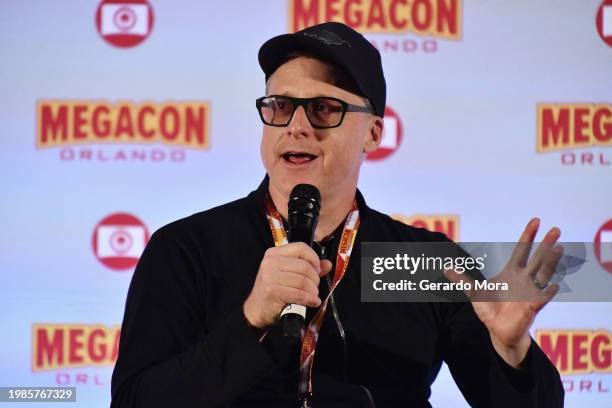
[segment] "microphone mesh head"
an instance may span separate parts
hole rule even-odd
[[[314,217],[318,218],[321,204],[320,192],[315,186],[307,184],[298,184],[293,189],[290,196],[288,204],[288,208],[290,223],[292,222],[292,214],[301,214],[310,217]]]
[[[321,198],[318,188],[312,185],[308,184],[297,184],[293,189],[290,195],[290,200],[297,198],[303,198],[316,201],[316,202],[320,202]]]

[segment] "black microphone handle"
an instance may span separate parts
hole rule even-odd
[[[318,220],[320,205],[320,193],[314,186],[302,184],[294,187],[289,200],[288,207],[289,235],[287,240],[291,243],[296,242],[303,242],[311,247],[314,238],[314,234]],[[306,307],[302,305],[290,304],[285,306],[281,312],[280,316],[281,326],[281,334],[284,339],[291,342],[301,342],[304,335],[306,312]]]
[[[280,318],[281,324],[281,334],[284,339],[293,342],[300,342],[304,335],[305,327],[306,307],[302,305],[292,304],[288,304],[281,312]],[[299,228],[294,226],[290,231],[289,242],[303,242],[310,246],[312,245],[312,229],[308,228]]]

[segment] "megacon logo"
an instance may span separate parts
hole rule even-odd
[[[343,23],[362,33],[371,34],[382,34],[382,36],[368,36],[369,41],[382,52],[409,53],[423,52],[434,53],[438,51],[438,39],[458,41],[462,35],[462,0],[294,0],[289,0],[289,31],[294,32],[319,23],[335,21]]]
[[[420,228],[424,228],[431,231],[444,233],[448,238],[454,241],[459,241],[459,216],[450,214],[445,215],[443,214],[433,214],[427,215],[421,214],[409,216],[405,216],[400,214],[394,214],[392,218],[405,224]]]
[[[96,26],[99,33],[105,41],[114,46],[124,48],[133,47],[143,42],[150,34],[152,30],[154,21],[153,9],[149,3],[145,0],[103,0],[98,6],[95,18]]]
[[[85,161],[110,162],[145,161],[156,162],[182,162],[186,160],[185,149],[198,150],[208,149],[209,143],[209,114],[210,108],[208,102],[168,102],[162,103],[150,102],[134,103],[130,101],[121,101],[113,104],[106,101],[62,100],[39,100],[37,104],[37,122],[36,145],[38,149],[59,148],[59,159],[66,162]]]
[[[566,392],[595,393],[609,393],[609,376],[589,376],[593,374],[612,374],[612,333],[607,330],[580,330],[560,329],[546,330],[536,330],[535,337],[538,344],[564,378],[562,380]],[[576,378],[577,375],[590,375],[585,377]]]
[[[391,108],[387,106],[384,113],[384,123],[383,132],[380,145],[375,151],[367,155],[366,159],[372,161],[376,161],[388,158],[390,156],[398,150],[402,140],[403,134],[403,130],[402,123],[398,115]]]
[[[50,370],[91,366],[110,366],[114,364],[117,358],[120,334],[120,325],[109,327],[103,325],[73,324],[48,324],[33,324],[32,329],[33,346],[32,351],[32,371],[36,372]]]
[[[60,386],[86,385],[103,387],[109,385],[110,379],[106,370],[102,371],[96,368],[113,366],[117,359],[119,347],[121,325],[115,325],[110,327],[98,324],[72,324],[42,323],[32,325],[32,347],[31,368],[32,372],[40,374],[53,373],[55,385]]]
[[[544,103],[537,106],[537,153],[560,152],[560,161],[563,166],[610,166],[612,161],[608,148],[612,145],[612,104],[608,103],[591,104],[585,103]]]
[[[149,234],[147,228],[141,220],[131,214],[123,213],[116,213],[103,218],[95,227],[92,236],[92,246],[95,256],[102,264],[111,269],[117,271],[124,271],[129,270],[135,267],[149,239]]]
[[[596,16],[596,28],[598,33],[601,38],[607,45],[612,47],[612,0],[604,0],[598,9]]]
[[[612,219],[610,219],[600,227],[595,236],[594,241],[594,248],[595,256],[601,266],[608,272],[612,274]]]

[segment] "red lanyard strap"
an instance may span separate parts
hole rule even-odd
[[[319,332],[323,322],[329,299],[332,293],[344,276],[349,263],[350,256],[358,229],[360,221],[358,207],[355,200],[351,209],[348,215],[345,222],[336,259],[336,265],[335,272],[331,287],[327,296],[322,303],[306,329],[302,343],[300,358],[300,377],[299,390],[300,396],[308,395],[312,395],[312,369],[314,361],[315,350]],[[275,246],[283,245],[288,243],[281,216],[276,209],[269,195],[266,196],[266,213],[269,225],[275,242]]]

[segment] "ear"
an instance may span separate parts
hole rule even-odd
[[[369,132],[367,137],[364,142],[363,151],[364,153],[368,154],[376,150],[380,144],[382,139],[382,134],[384,126],[383,118],[373,115],[370,121]]]

